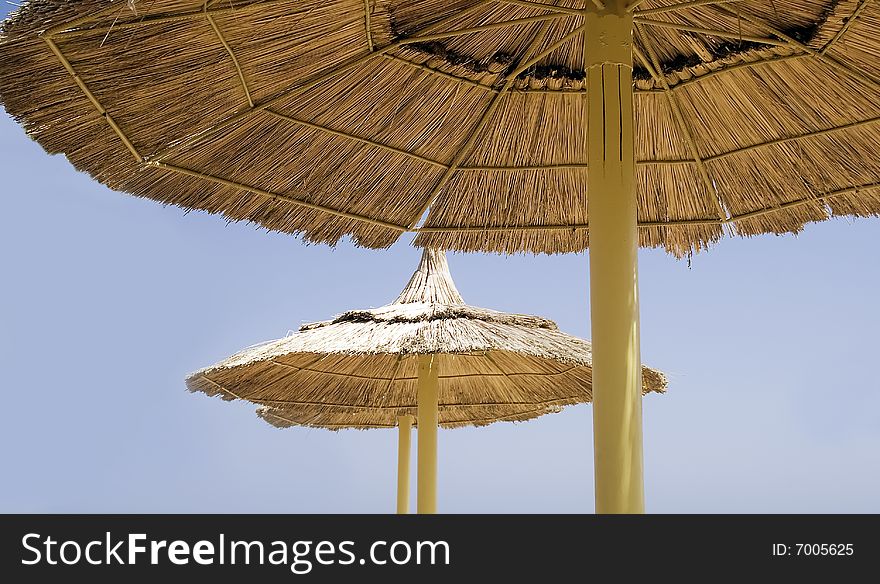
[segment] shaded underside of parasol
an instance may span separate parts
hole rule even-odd
[[[347,235],[365,247],[386,248],[407,231],[418,232],[418,245],[460,250],[562,252],[585,249],[589,245],[582,14],[590,0],[416,0],[210,0],[206,3],[166,0],[126,2],[37,0],[27,3],[6,21],[0,47],[0,101],[49,153],[64,153],[74,165],[114,189],[303,236],[310,241],[333,243]],[[835,216],[871,216],[880,213],[880,5],[871,0],[646,1],[637,4],[634,57],[638,216],[640,245],[664,248],[679,256],[705,247],[727,233],[743,235],[797,232],[807,223]]]
[[[520,421],[559,411],[563,406],[592,401],[592,356],[589,342],[560,332],[553,321],[534,316],[510,314],[465,305],[450,276],[444,253],[426,249],[419,267],[396,302],[379,308],[346,312],[332,320],[304,325],[299,331],[284,338],[248,348],[215,365],[192,374],[187,380],[188,389],[229,400],[244,399],[263,406],[257,414],[276,426],[302,425],[334,429],[396,426],[399,415],[416,415],[418,355],[434,355],[439,381],[439,422],[442,427],[478,426],[500,421]],[[662,373],[643,366],[643,393],[665,391],[666,379]]]

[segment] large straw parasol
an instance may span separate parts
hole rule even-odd
[[[591,350],[589,342],[560,332],[553,321],[534,316],[511,314],[466,305],[453,283],[444,252],[426,249],[413,276],[395,302],[379,308],[344,312],[333,320],[303,325],[296,334],[246,349],[187,378],[188,389],[227,399],[244,399],[261,405],[257,415],[278,427],[307,426],[336,430],[346,428],[400,428],[398,510],[406,509],[410,423],[416,417],[418,430],[418,505],[421,513],[436,510],[436,427],[484,426],[497,421],[521,421],[559,411],[563,406],[592,401]],[[663,392],[667,381],[661,372],[643,367],[643,392]]]
[[[0,53],[0,97],[7,108],[49,152],[64,152],[75,166],[115,189],[185,207],[205,210],[329,244],[348,234],[360,246],[387,248],[405,232],[417,232],[416,244],[444,249],[552,253],[590,249],[597,510],[602,513],[643,511],[637,261],[638,246],[662,247],[679,257],[705,248],[726,234],[798,233],[806,223],[834,217],[880,214],[880,3],[869,0],[235,0],[136,2],[31,0],[6,22]]]

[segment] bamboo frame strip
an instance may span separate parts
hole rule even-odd
[[[554,407],[552,406],[544,406],[503,416],[499,416],[476,419],[463,419],[441,421],[439,425],[462,424],[469,424],[478,425],[478,424],[495,422],[521,418],[528,415],[546,411],[548,407]],[[571,402],[573,403],[565,404],[557,404],[560,405],[575,405],[576,401]],[[595,2],[599,0],[592,0]]]
[[[406,156],[434,166],[444,168],[448,168],[447,164],[433,159],[379,142],[325,126],[299,119],[289,115],[281,113],[271,109],[264,109],[266,113],[283,120],[347,139],[355,141],[379,148],[386,151]]]
[[[749,151],[800,139],[830,134],[880,122],[880,117],[875,117],[840,126],[807,132],[792,136],[788,136],[754,144],[723,152],[703,158],[703,162],[708,163],[723,159],[727,157]],[[587,168],[587,163],[562,163],[558,164],[510,166],[460,166],[459,171],[511,171],[557,170]],[[660,165],[685,165],[698,163],[693,159],[645,159],[636,161],[637,166]]]
[[[44,41],[63,66],[73,78],[76,84],[111,128],[116,134],[138,162],[143,162],[143,158],[131,141],[103,106],[74,69],[72,65],[51,37],[43,37]]]
[[[529,389],[522,386],[517,378],[520,375],[512,374],[507,374],[504,370],[496,361],[488,351],[485,356],[485,357],[498,372],[503,375],[509,383],[525,394],[529,394]],[[558,402],[564,399],[569,400],[574,398],[560,398],[552,400],[546,400],[540,403],[540,405],[549,405],[550,402]],[[570,367],[564,372],[566,373],[570,372],[577,367]],[[515,405],[513,403],[504,405]],[[520,404],[524,406],[529,404]]]
[[[786,41],[770,38],[739,34],[735,32],[730,32],[700,27],[642,18],[634,18],[634,23],[646,26],[665,28],[682,31],[696,33],[723,38],[727,38],[775,46],[789,46]]]
[[[199,377],[210,383],[211,385],[237,399],[248,401],[247,399],[240,396],[234,392],[226,388],[221,384],[220,384],[203,374]]]
[[[404,404],[381,406],[353,405],[340,403],[291,400],[280,400],[257,398],[244,398],[227,389],[217,382],[202,375],[201,377],[213,385],[237,398],[261,405],[320,407],[366,411],[385,411],[415,408],[417,404]],[[568,402],[582,399],[581,395],[559,398],[532,402],[496,402],[474,403],[439,403],[438,407],[455,408],[502,407],[542,406],[565,405],[561,402]]]
[[[570,88],[554,89],[524,89],[511,88],[508,93],[538,94],[561,95],[581,95],[586,93],[586,89],[574,89]],[[663,89],[641,89],[634,86],[633,91],[634,94],[646,94],[663,93]]]
[[[333,377],[347,377],[351,378],[378,381],[414,381],[419,378],[416,376],[391,378],[387,377],[379,377],[314,369],[309,366],[300,367],[280,362],[273,359],[270,362],[275,365],[286,368],[290,368],[322,375],[327,375]],[[526,376],[539,377],[556,377],[564,375],[581,366],[579,365],[571,366],[564,370],[553,373],[527,372],[496,373],[475,373],[452,375],[438,375],[438,379],[456,379],[478,377]]]
[[[303,367],[311,367],[323,359],[327,355],[323,354],[318,354],[315,358],[308,360],[306,364],[302,367],[279,363],[273,359],[269,361],[274,365],[282,366],[289,369],[294,369],[292,371],[275,380],[274,383],[296,376],[297,373],[303,370]],[[207,378],[203,373],[201,376]]]
[[[702,158],[703,163],[713,162],[745,152],[806,138],[832,134],[880,122],[880,117],[873,117],[848,124],[775,139],[749,145]],[[299,119],[267,108],[266,113],[296,124],[301,125],[380,148],[391,152],[413,158],[438,167],[449,168],[448,164],[401,149],[342,131]],[[513,172],[524,171],[581,169],[589,168],[586,163],[559,163],[543,165],[500,166],[478,165],[471,166],[459,165],[457,171]],[[637,166],[670,165],[689,165],[698,163],[697,159],[645,159],[636,161]]]
[[[762,216],[775,212],[784,210],[810,203],[819,202],[827,202],[828,199],[840,196],[857,193],[861,191],[876,189],[880,188],[880,183],[869,184],[852,187],[801,199],[781,204],[777,207],[759,210],[739,215],[730,219],[730,222],[740,221]]]
[[[433,68],[426,66],[428,65],[418,63],[399,56],[384,52],[383,57],[429,73],[447,78],[454,81],[462,83],[485,90],[496,94],[499,90],[493,87],[468,78],[462,77]]]
[[[463,165],[458,168],[459,171],[478,172],[509,172],[526,171],[549,170],[553,170],[584,169],[588,167],[586,163],[561,163],[563,164],[539,165],[507,166],[488,166],[484,165],[466,166]]]
[[[738,215],[733,215],[725,219],[708,219],[678,220],[638,222],[638,228],[667,227],[679,227],[709,225],[721,225],[734,223],[788,209],[810,203],[825,201],[832,198],[868,190],[880,189],[880,182],[843,189],[784,203],[777,207],[766,208]],[[528,231],[589,230],[589,223],[585,224],[508,226],[465,226],[443,227],[422,227],[413,231],[421,233],[489,232]]]
[[[527,171],[550,170],[565,170],[588,169],[588,163],[557,163],[559,164],[535,165],[526,165],[492,166],[486,165],[460,166],[457,170],[473,172],[475,171],[492,172],[514,172]],[[691,159],[664,159],[656,160],[646,159],[636,161],[637,166],[666,165],[687,165],[694,164],[698,161]]]
[[[746,146],[707,157],[703,160],[706,162],[713,162],[731,156],[769,146],[781,144],[806,138],[821,136],[835,133],[876,123],[880,120],[879,116],[844,125],[818,130],[808,132],[797,135],[780,138]]]
[[[504,416],[475,419],[467,419],[445,420],[440,422],[440,426],[478,424],[504,421],[513,418],[519,418],[532,414],[545,411],[551,405],[524,411]],[[367,429],[396,428],[398,424],[367,424],[323,423],[316,426],[327,429],[337,428],[350,429]],[[296,422],[273,412],[266,414],[295,426],[304,426],[308,427],[311,423]],[[574,405],[578,401],[573,401],[570,403],[557,405]],[[415,405],[400,409],[415,409]],[[418,427],[415,422],[413,427]],[[312,419],[318,419],[315,415]]]
[[[310,422],[306,423],[302,422],[297,422],[278,414],[275,408],[270,412],[263,412],[263,416],[268,416],[288,423],[293,426],[306,427],[317,427],[325,429],[333,429],[337,428],[348,429],[374,429],[397,428],[397,423],[389,424],[357,424],[331,423],[313,424],[313,420],[317,419],[318,416],[313,416]],[[414,422],[413,427],[418,427]]]
[[[222,33],[220,29],[213,19],[212,15],[207,12],[207,4],[206,4],[204,13],[208,22],[213,30],[217,38],[220,42],[232,61],[240,81],[241,86],[245,94],[246,100],[250,108],[254,108],[254,102],[243,71],[235,54]]]
[[[302,81],[288,88],[247,110],[242,111],[227,118],[198,133],[182,139],[151,155],[150,160],[160,161],[174,153],[178,152],[237,123],[248,119],[260,111],[271,107],[289,97],[309,90],[325,82],[403,45],[405,38],[371,52],[368,52],[349,60],[330,71],[324,72],[307,80]],[[462,13],[456,13],[425,28],[422,32],[426,32],[442,26],[452,20],[459,17]],[[470,7],[467,11],[475,10],[495,0],[481,0],[476,4]]]
[[[309,209],[323,212],[344,218],[363,222],[401,232],[407,231],[407,227],[361,215],[343,211],[322,205],[301,200],[290,196],[272,192],[249,185],[226,179],[194,170],[162,162],[152,161],[147,164],[155,167],[230,187],[243,190],[269,198],[286,202]]]
[[[691,131],[686,123],[675,93],[670,88],[661,70],[657,56],[649,40],[644,34],[640,26],[635,25],[650,57],[650,62],[633,43],[633,52],[643,63],[654,79],[662,85],[669,105],[676,123],[684,136],[692,156],[696,162],[701,177],[709,195],[716,206],[721,219],[726,219],[728,216],[700,155]]]
[[[374,49],[371,30],[371,19],[370,0],[364,0],[365,25],[366,37],[368,48],[371,53]]]
[[[692,0],[661,7],[634,11],[634,16],[646,16],[666,13],[681,10],[690,9],[712,4],[725,4],[742,1],[744,0]]]
[[[198,133],[185,138],[151,155],[149,160],[160,161],[231,126],[244,121],[282,101],[294,93],[307,91],[330,79],[338,76],[381,55],[384,50],[391,50],[387,47],[370,53],[366,53],[347,62],[338,68],[307,80],[260,103],[255,104],[253,108],[246,109],[227,118]]]
[[[397,355],[391,377],[385,387],[385,393],[388,394],[391,390],[393,384],[396,379],[400,369],[403,359],[404,355],[402,353]]]
[[[861,13],[867,6],[871,0],[862,0],[853,13],[843,24],[841,28],[827,44],[821,49],[820,53],[824,55],[840,40],[849,29],[852,24],[854,23]]]
[[[742,11],[735,13],[723,7],[715,5],[714,9],[732,17],[739,17],[753,24],[762,28],[767,32],[786,42],[792,47],[808,53],[820,61],[870,86],[877,91],[880,91],[880,81],[858,71],[832,57],[804,44],[781,31],[765,21]]]
[[[586,28],[586,24],[581,24],[558,40],[543,49],[536,55],[517,68],[511,75],[514,79],[542,59],[574,38],[578,34],[582,33]],[[529,47],[533,50],[537,47]]]
[[[706,158],[703,162],[711,162],[744,152],[808,137],[826,135],[878,122],[879,117],[860,121],[850,124],[777,139],[725,152]],[[301,120],[267,109],[267,113],[288,121],[368,144],[385,150],[415,158],[426,163],[441,167],[448,167],[443,163],[364,138]],[[490,166],[458,167],[462,171],[518,171],[586,168],[587,164],[559,164],[540,166]],[[586,229],[586,225],[559,225],[557,226],[529,226],[522,228],[501,228],[485,227],[463,228],[471,231],[484,230],[489,231],[498,230],[505,231],[513,229],[536,230]],[[697,160],[647,160],[637,161],[637,165],[694,164]],[[640,223],[641,227],[676,225],[694,225],[707,224],[706,220],[687,220],[674,223],[668,222]],[[319,205],[317,209],[354,219],[377,223],[373,219],[356,216]],[[255,192],[253,187],[226,180],[227,185]],[[306,204],[296,199],[290,199],[274,193],[262,192],[262,195],[286,199],[299,204]],[[415,231],[425,232],[448,231],[448,228],[423,228]],[[404,230],[402,226],[378,222],[383,226],[400,230]],[[209,178],[209,176],[195,171],[189,171],[192,175]],[[718,221],[709,221],[708,224],[722,224]],[[739,220],[743,217],[733,217],[731,221]],[[765,211],[771,213],[776,208]]]
[[[514,231],[519,232],[574,231],[589,230],[589,223],[581,224],[560,224],[538,225],[496,226],[438,226],[422,227],[412,230],[418,233],[447,233],[470,232],[500,233]],[[690,220],[678,220],[643,222],[638,222],[638,228],[695,226],[708,225],[720,225],[724,222],[719,219],[694,219]]]
[[[447,170],[432,190],[427,200],[418,213],[409,224],[410,229],[415,228],[422,217],[428,210],[461,163],[470,152],[480,133],[499,104],[502,97],[512,86],[518,76],[534,64],[582,32],[586,25],[581,25],[570,32],[515,69],[509,76],[503,87],[493,98],[476,126],[458,152]],[[524,54],[528,54],[537,48],[546,37],[549,27],[548,21],[535,36]]]
[[[578,34],[582,33],[586,29],[586,25],[580,25],[544,49],[539,53],[520,66],[510,74],[510,78],[516,78],[539,61],[554,51],[574,38]]]

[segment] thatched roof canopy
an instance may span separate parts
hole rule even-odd
[[[439,422],[444,427],[486,424],[504,420],[524,420],[560,410],[562,406],[592,401],[591,351],[589,342],[560,332],[554,322],[539,317],[504,313],[465,305],[449,273],[444,253],[427,249],[412,279],[394,303],[378,308],[346,312],[332,320],[302,326],[298,332],[281,339],[252,347],[188,377],[188,388],[226,399],[243,399],[262,405],[258,415],[278,426],[301,425],[336,429],[345,428],[394,427],[399,415],[416,414],[417,355],[434,354],[439,370]],[[662,373],[643,366],[643,392],[663,392],[667,382]]]
[[[588,247],[582,11],[591,0],[77,0],[29,0],[4,23],[0,47],[0,101],[50,153],[64,152],[74,165],[112,188],[190,209],[201,209],[329,244],[348,234],[362,246],[386,248],[407,231],[419,232],[416,244],[462,250],[564,252]],[[726,232],[742,235],[797,232],[807,223],[841,215],[866,216],[880,213],[880,4],[866,0],[647,0],[635,3],[635,101],[640,243],[683,254],[709,246]]]

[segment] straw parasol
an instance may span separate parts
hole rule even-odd
[[[534,316],[504,313],[465,304],[451,277],[444,252],[426,249],[412,278],[396,300],[381,308],[348,311],[329,321],[303,325],[299,331],[284,338],[251,347],[187,377],[188,389],[229,400],[244,399],[260,405],[257,415],[277,427],[304,426],[331,429],[400,428],[398,507],[409,501],[404,482],[408,476],[409,428],[414,418],[419,429],[419,509],[432,511],[435,507],[436,455],[436,427],[481,426],[500,421],[523,421],[560,410],[563,406],[592,401],[591,348],[587,341],[560,332],[553,321]],[[664,392],[667,379],[661,372],[643,367],[643,392]]]
[[[112,188],[329,243],[348,235],[359,245],[382,249],[412,231],[417,245],[468,251],[557,253],[590,249],[592,332],[596,380],[595,422],[597,509],[602,513],[643,511],[637,247],[661,247],[680,257],[706,248],[726,234],[745,236],[799,232],[806,223],[838,216],[874,216],[880,212],[880,3],[866,0],[225,0],[78,1],[31,0],[6,21],[0,47],[0,100],[48,152],[64,152],[74,165]]]

